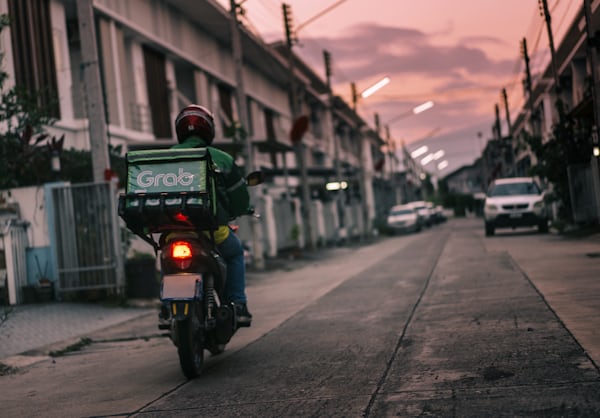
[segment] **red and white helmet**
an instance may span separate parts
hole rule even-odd
[[[206,108],[199,105],[191,104],[180,111],[180,112],[175,120],[175,128],[178,142],[182,142],[190,136],[197,136],[203,139],[207,145],[211,144],[215,135],[214,122],[214,118],[211,112]]]

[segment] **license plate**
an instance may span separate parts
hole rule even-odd
[[[510,218],[520,218],[522,217],[522,213],[511,213],[510,216]]]
[[[161,299],[192,299],[196,294],[196,283],[202,281],[201,275],[197,274],[182,274],[180,275],[167,275],[163,277],[162,292]]]

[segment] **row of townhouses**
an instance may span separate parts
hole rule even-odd
[[[124,260],[135,251],[143,251],[145,243],[123,239],[123,227],[116,214],[115,182],[97,180],[109,167],[103,166],[107,145],[128,150],[169,147],[176,143],[173,122],[178,110],[193,102],[211,108],[217,121],[215,146],[228,151],[245,169],[259,169],[267,173],[267,182],[254,192],[254,202],[262,218],[257,230],[250,219],[240,219],[240,236],[254,245],[256,263],[289,247],[313,247],[347,239],[364,238],[375,232],[378,223],[394,203],[409,199],[396,192],[408,189],[394,173],[398,162],[387,140],[342,99],[332,94],[329,80],[302,61],[286,41],[268,45],[237,21],[237,6],[232,13],[213,0],[0,0],[0,13],[10,15],[11,24],[0,36],[0,44],[9,81],[33,90],[47,89],[57,92],[58,105],[53,109],[56,122],[47,129],[58,138],[64,135],[64,148],[92,150],[95,184],[70,184],[68,180],[2,192],[3,209],[2,258],[0,286],[11,304],[24,301],[23,289],[50,282],[56,296],[87,289],[124,288]],[[411,196],[418,197],[419,181],[410,183]]]
[[[554,205],[554,217],[570,219],[577,223],[600,223],[600,176],[598,168],[599,156],[598,134],[595,127],[600,126],[600,62],[598,58],[600,50],[600,0],[587,0],[579,3],[577,14],[565,34],[550,55],[550,62],[540,74],[529,74],[527,43],[521,43],[521,51],[525,66],[523,81],[525,103],[512,122],[507,111],[504,117],[497,111],[496,122],[492,128],[493,136],[487,143],[481,157],[471,166],[462,167],[446,177],[450,190],[480,197],[492,180],[501,177],[538,175],[549,191],[559,193],[568,193],[571,204],[566,213],[560,214],[560,209]],[[540,147],[546,150],[545,155],[535,151]],[[507,127],[502,133],[501,124]]]

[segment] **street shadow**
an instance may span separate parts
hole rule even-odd
[[[517,237],[522,236],[543,235],[548,235],[548,233],[541,234],[535,227],[530,229],[526,228],[525,229],[521,228],[522,229],[496,229],[493,236],[488,236],[487,238],[500,238]]]

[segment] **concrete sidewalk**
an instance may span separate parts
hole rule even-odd
[[[159,312],[156,308],[147,303],[145,307],[119,308],[109,307],[96,304],[82,303],[54,302],[41,304],[27,304],[8,307],[0,307],[0,313],[4,312],[6,316],[5,320],[0,324],[0,363],[8,357],[23,353],[36,354],[35,351],[51,345],[76,338],[91,332],[112,326],[145,315]]]
[[[0,363],[13,366],[23,366],[35,362],[41,357],[47,357],[49,351],[61,349],[92,333],[150,314],[155,322],[157,320],[159,301],[155,300],[128,300],[129,307],[112,307],[105,304],[60,302],[53,302],[37,304],[26,304],[11,306],[0,306]],[[323,259],[334,257],[337,251],[347,252],[357,243],[343,248],[329,248],[319,251],[304,254],[297,258],[285,255],[274,259],[265,260],[267,265],[264,271],[258,272],[250,268],[247,274],[248,287],[252,286],[253,278],[262,278],[283,271],[297,270]]]
[[[483,239],[487,252],[503,251],[508,252],[518,267],[529,280],[563,324],[584,349],[598,367],[600,367],[600,234],[596,233],[591,235],[567,234],[563,235],[553,234],[540,235],[535,233],[516,233],[508,231],[495,236]]]

